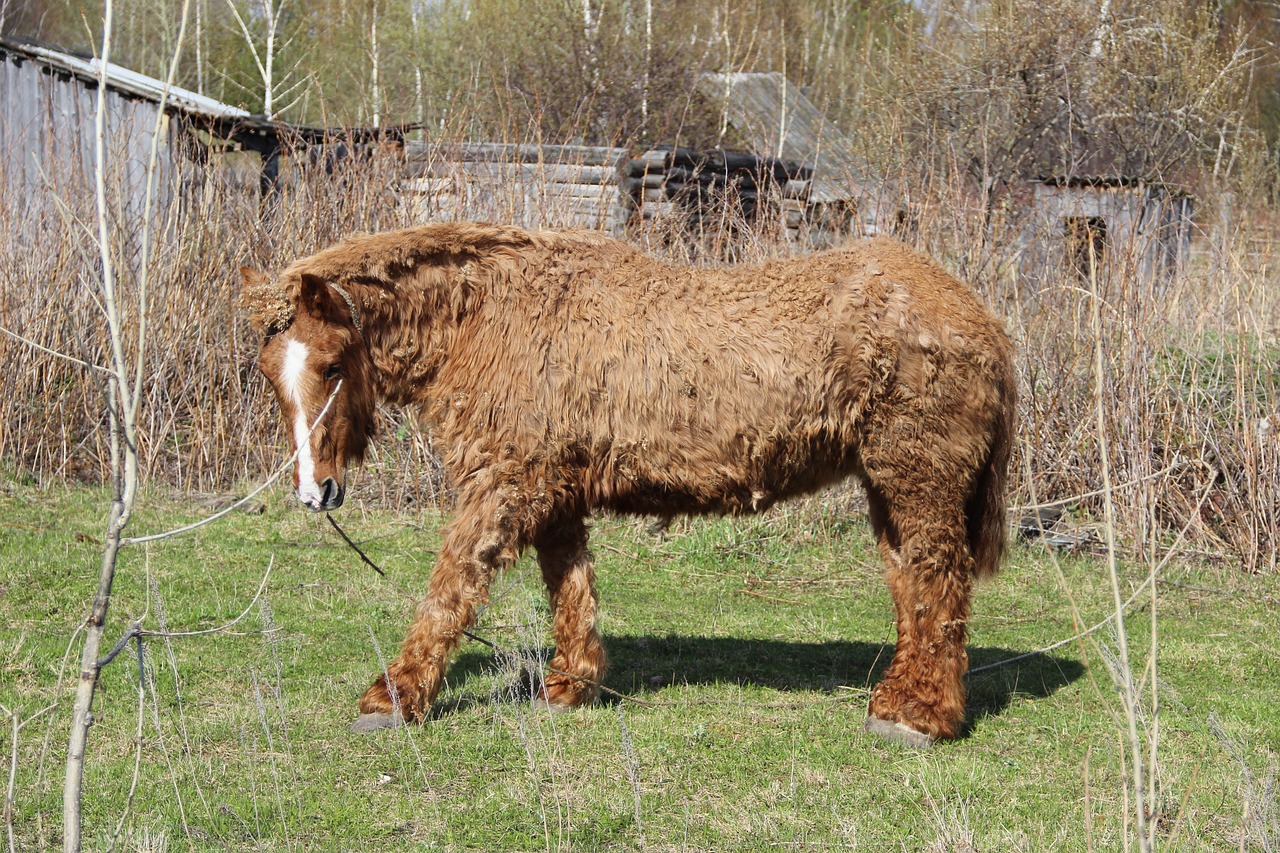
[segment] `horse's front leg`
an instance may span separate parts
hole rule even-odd
[[[464,631],[473,625],[479,608],[487,601],[489,583],[498,570],[515,561],[523,540],[517,519],[522,515],[497,495],[462,502],[444,533],[444,541],[429,581],[427,595],[419,602],[399,655],[373,683],[359,701],[361,714],[352,727],[354,731],[370,731],[424,719],[439,692],[449,657],[461,641]]]

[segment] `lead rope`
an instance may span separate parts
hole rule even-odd
[[[353,324],[363,339],[362,323],[354,300],[350,294],[341,286],[332,282],[327,282],[328,286],[337,292],[343,299],[348,306]],[[367,563],[368,557],[364,557]]]

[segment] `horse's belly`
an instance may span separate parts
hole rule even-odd
[[[665,435],[660,441],[644,440],[623,443],[594,478],[591,503],[614,511],[649,514],[718,513],[746,513],[762,511],[780,500],[815,491],[859,472],[856,448],[798,431],[766,439],[741,438],[713,443],[681,442]]]

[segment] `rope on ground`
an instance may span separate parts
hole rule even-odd
[[[1042,655],[1081,639],[1101,629],[1114,620],[1117,614],[1113,612],[1101,621],[1087,629],[1071,637],[1059,641],[1043,648],[1015,656],[1001,661],[970,669],[966,675],[971,676],[1003,667],[1024,660]],[[1149,575],[1122,606],[1122,613],[1151,582],[1153,575]]]

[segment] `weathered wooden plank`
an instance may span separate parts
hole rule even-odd
[[[429,161],[412,162],[406,165],[405,173],[410,176],[443,177],[462,174],[470,176],[521,183],[550,182],[588,184],[616,184],[619,179],[619,171],[611,166],[603,166],[551,163],[519,163],[480,161],[467,161],[461,162],[438,159]]]
[[[457,162],[480,161],[531,163],[551,163],[602,166],[618,169],[627,157],[626,149],[619,148],[567,145],[544,145],[477,142],[457,143],[427,143],[409,140],[405,145],[405,158],[409,161],[433,161],[440,160]]]
[[[611,199],[617,195],[620,189],[615,185],[577,184],[568,183],[548,183],[539,185],[532,185],[526,188],[526,193],[534,197],[544,196],[548,198],[569,197],[599,199],[606,198]]]
[[[667,217],[675,215],[679,209],[677,204],[673,202],[646,202],[640,209],[643,218],[647,220]]]
[[[412,193],[427,194],[454,193],[455,189],[455,180],[451,177],[418,177],[405,179],[400,182],[400,191]]]
[[[611,200],[606,201],[587,199],[578,200],[567,200],[550,205],[538,205],[534,209],[557,213],[569,213],[579,217],[593,218],[598,222],[602,222],[609,218],[619,206]]]
[[[792,179],[787,181],[783,188],[783,193],[785,198],[798,199],[808,199],[811,190],[812,182],[809,180]]]

